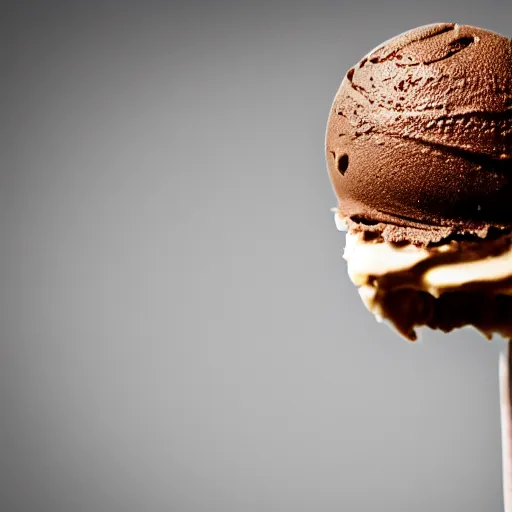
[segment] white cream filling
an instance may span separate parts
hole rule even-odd
[[[369,276],[381,276],[390,273],[405,270],[428,258],[430,254],[427,250],[418,248],[416,246],[410,245],[399,247],[384,242],[380,243],[366,242],[356,235],[347,232],[346,237],[346,243],[343,257],[347,260],[349,277],[356,286],[363,286],[367,281]]]
[[[426,286],[439,289],[463,285],[469,282],[497,282],[502,281],[512,276],[512,249],[498,256],[488,256],[480,260],[475,261],[438,266],[427,271],[423,277],[423,281]]]
[[[406,272],[422,261],[426,260],[436,254],[423,248],[419,248],[411,244],[404,246],[398,246],[384,242],[367,242],[357,235],[347,233],[344,257],[347,261],[349,277],[356,286],[360,287],[368,284],[369,276],[379,277],[392,273]],[[512,288],[499,286],[500,282],[512,277],[512,249],[497,256],[486,256],[481,259],[473,261],[457,261],[443,264],[426,270],[419,280],[421,287],[435,296],[439,296],[443,292],[474,282],[485,283],[494,282],[501,293],[512,294]],[[439,247],[438,252],[448,251],[448,247]]]
[[[336,227],[339,231],[347,231],[347,225],[345,221],[337,212],[337,208],[334,208],[330,210],[334,212],[334,219]]]
[[[406,288],[430,293],[433,297],[438,297],[444,293],[456,291],[472,283],[471,291],[480,288],[493,295],[512,295],[512,246],[498,255],[484,255],[478,258],[478,253],[471,252],[471,248],[457,252],[457,245],[449,244],[428,250],[411,244],[400,245],[379,241],[365,241],[362,235],[347,232],[343,257],[347,261],[349,278],[357,286],[361,298],[367,309],[373,313],[378,321],[389,320],[407,339],[415,339],[414,324],[408,325],[405,317],[405,323],[388,310],[383,299],[393,290]],[[508,327],[500,325],[493,329],[483,328],[482,333],[489,339],[495,331],[506,337],[512,336]],[[335,213],[336,226],[345,225],[344,221]],[[424,265],[416,266],[424,261]]]

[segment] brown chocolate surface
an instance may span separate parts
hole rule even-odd
[[[411,289],[399,289],[383,294],[380,301],[381,310],[401,334],[413,342],[417,339],[415,328],[424,326],[446,332],[469,325],[474,327],[490,338],[494,332],[508,338],[512,337],[512,327],[510,321],[512,314],[512,296],[504,295],[494,295],[479,291],[469,292],[451,292],[444,294],[437,298],[425,292]]]
[[[388,241],[410,241],[416,244],[427,244],[458,235],[473,234],[485,238],[490,228],[512,230],[512,41],[505,37],[479,28],[448,23],[420,27],[388,41],[365,57],[347,73],[334,100],[328,123],[326,138],[326,154],[330,176],[338,199],[340,214],[349,218],[353,227],[377,231]]]
[[[438,247],[412,248],[420,255],[419,259],[403,258],[411,254],[411,244],[394,245],[380,241],[366,241],[364,235],[347,234],[347,239],[352,239],[348,252],[349,275],[355,284],[363,290],[362,297],[368,309],[381,318],[389,320],[401,334],[410,340],[416,340],[415,328],[423,326],[447,332],[471,324],[489,338],[494,332],[512,338],[512,236],[474,241],[453,241]],[[400,264],[390,265],[390,259]],[[373,250],[374,257],[368,258]],[[390,251],[381,251],[386,247]]]

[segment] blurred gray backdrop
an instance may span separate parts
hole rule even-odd
[[[418,344],[407,343],[367,313],[347,277],[342,254],[343,236],[335,229],[330,209],[335,203],[324,164],[324,132],[332,99],[346,70],[380,42],[416,26],[444,20],[472,24],[511,35],[512,4],[507,0],[388,1],[244,2],[84,1],[2,2],[1,36],[2,72],[1,88],[0,251],[0,511],[5,512],[205,512],[500,511],[502,507],[497,365],[503,341],[487,342],[471,329],[448,336],[426,331]]]

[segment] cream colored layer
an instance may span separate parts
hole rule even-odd
[[[412,245],[398,247],[384,242],[380,243],[368,242],[363,241],[361,237],[347,232],[346,235],[346,243],[343,257],[347,260],[349,277],[356,286],[361,286],[366,285],[370,276],[382,276],[390,273],[399,272],[409,269],[423,260],[427,259],[430,255],[427,250],[418,248]]]
[[[399,245],[377,240],[365,240],[364,234],[348,232],[345,222],[335,214],[336,224],[339,230],[347,231],[344,257],[347,261],[349,277],[357,287],[363,303],[379,320],[389,321],[399,333],[411,341],[416,339],[415,327],[425,326],[447,332],[470,324],[488,338],[497,333],[508,339],[512,337],[512,248],[512,243],[507,238],[470,243],[451,242],[441,246],[422,248],[411,244]]]
[[[462,250],[459,256],[447,246],[440,247],[433,251],[411,245],[397,246],[384,242],[365,242],[361,236],[347,233],[344,257],[347,261],[349,276],[355,285],[359,287],[370,284],[370,280],[379,281],[380,277],[392,274],[399,276],[403,286],[407,286],[407,280],[415,289],[421,289],[437,296],[447,291],[454,290],[471,283],[480,283],[495,284],[500,293],[512,294],[512,287],[499,284],[512,278],[512,248],[497,256],[487,255],[475,260],[467,261]],[[425,265],[425,270],[415,268],[419,263],[428,261],[432,257],[437,257],[437,263],[431,267]],[[445,254],[447,260],[442,262]]]

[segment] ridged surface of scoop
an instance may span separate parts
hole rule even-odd
[[[419,244],[435,242],[455,234],[475,234],[484,237],[490,228],[512,229],[512,44],[509,38],[475,27],[446,23],[417,28],[390,40],[371,52],[346,74],[335,97],[329,117],[326,138],[326,155],[330,177],[339,202],[339,213],[364,229],[379,229],[389,241],[412,241]]]

